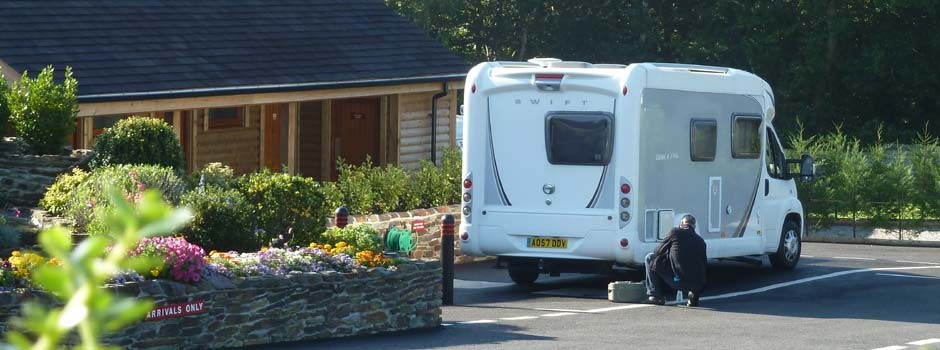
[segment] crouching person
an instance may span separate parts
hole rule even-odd
[[[682,217],[678,228],[673,228],[668,235],[658,246],[655,251],[646,256],[646,285],[650,303],[661,305],[665,305],[665,294],[673,290],[679,290],[688,292],[688,306],[698,306],[700,295],[706,284],[706,242],[695,232],[696,220],[692,215],[686,215]]]

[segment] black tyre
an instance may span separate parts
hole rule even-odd
[[[769,254],[771,264],[775,269],[782,270],[793,270],[799,262],[801,250],[800,226],[795,221],[786,221],[783,226],[779,243],[778,250],[774,253]]]
[[[539,277],[539,271],[536,269],[531,267],[513,266],[509,266],[509,275],[511,280],[519,286],[527,287],[532,285]]]

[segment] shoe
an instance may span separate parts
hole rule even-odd
[[[699,296],[697,293],[693,292],[689,292],[688,295],[688,299],[687,306],[691,307],[695,307],[699,306]]]
[[[661,305],[665,305],[665,299],[664,297],[660,297],[650,296],[647,301],[650,304]]]

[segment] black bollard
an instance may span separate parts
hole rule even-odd
[[[443,296],[443,305],[453,305],[454,265],[454,242],[455,216],[448,214],[443,217],[442,223],[441,240],[441,260],[443,272],[443,282],[442,286]]]
[[[343,228],[347,226],[348,222],[349,211],[345,206],[341,206],[335,210],[334,214],[334,218],[335,226],[339,228]]]

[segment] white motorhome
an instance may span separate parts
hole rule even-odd
[[[511,278],[518,284],[532,284],[541,273],[591,272],[638,267],[684,212],[698,218],[698,233],[706,240],[708,258],[738,258],[768,254],[774,268],[793,269],[799,261],[804,218],[793,177],[810,180],[814,170],[812,157],[788,161],[771,123],[774,117],[774,97],[770,86],[758,76],[740,70],[708,66],[650,63],[624,65],[596,64],[536,58],[528,62],[490,62],[478,64],[468,73],[464,97],[462,215],[459,236],[461,249],[465,254],[497,256],[508,263]],[[790,173],[790,163],[800,165],[799,173]]]

